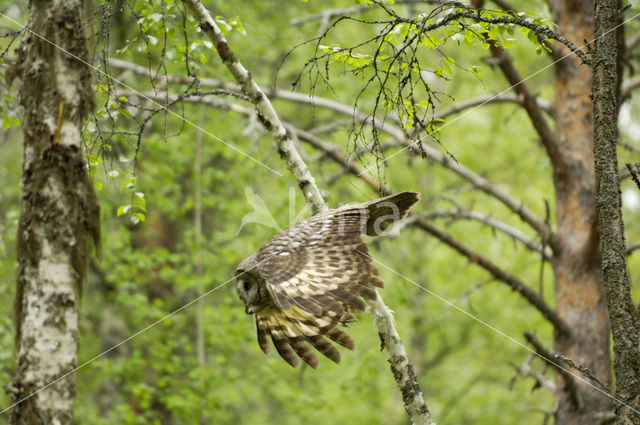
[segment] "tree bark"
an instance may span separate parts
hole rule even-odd
[[[11,416],[11,424],[73,424],[73,401],[75,387],[71,371],[76,367],[78,336],[77,309],[87,262],[87,236],[92,236],[97,246],[99,235],[99,209],[93,187],[88,177],[82,153],[82,125],[92,107],[90,73],[87,65],[74,57],[87,61],[88,53],[83,31],[82,4],[77,0],[61,0],[55,1],[33,0],[29,2],[29,22],[26,34],[17,50],[18,56],[17,74],[21,79],[20,102],[24,109],[23,129],[24,147],[22,179],[23,203],[18,232],[18,264],[16,307],[16,378],[12,387],[14,404]]]
[[[549,156],[552,164],[556,201],[557,241],[551,263],[554,269],[556,311],[573,330],[570,337],[554,332],[554,350],[563,354],[592,370],[601,382],[610,382],[609,325],[606,302],[602,286],[598,226],[594,200],[595,180],[593,149],[593,119],[590,92],[592,73],[590,68],[581,64],[577,57],[571,55],[556,64],[554,70],[556,124],[555,141],[555,154]],[[556,424],[577,425],[600,424],[598,414],[611,409],[611,400],[582,382],[577,382],[577,398],[566,388],[564,380],[559,373],[556,378]],[[593,39],[593,3],[589,0],[549,0],[549,5],[559,32],[568,39],[580,42]],[[569,52],[562,47],[563,55]]]
[[[620,403],[616,402],[617,424],[639,424],[640,420],[638,397],[640,393],[640,359],[638,351],[638,344],[640,336],[637,314],[630,295],[630,284],[626,264],[626,249],[624,237],[624,226],[621,209],[620,183],[618,173],[617,146],[617,126],[619,91],[618,78],[619,78],[617,54],[619,41],[613,26],[619,21],[617,0],[604,0],[596,3],[595,16],[595,55],[593,88],[594,140],[596,183],[596,202],[601,238],[603,282],[606,293],[613,340],[614,366],[616,381],[616,398]]]

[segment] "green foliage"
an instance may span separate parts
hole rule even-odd
[[[234,266],[273,234],[273,229],[249,222],[238,233],[243,217],[253,211],[259,195],[280,227],[289,226],[291,192],[299,213],[304,201],[271,139],[254,121],[232,111],[184,103],[172,105],[172,110],[281,173],[280,177],[160,109],[145,123],[145,113],[158,106],[130,95],[114,96],[118,83],[96,74],[95,116],[85,125],[88,170],[102,206],[103,256],[92,261],[81,308],[79,365],[106,350],[110,351],[77,371],[76,423],[81,424],[138,424],[249,423],[291,425],[303,423],[403,424],[408,422],[369,314],[360,314],[349,330],[357,345],[354,352],[343,350],[340,366],[323,359],[318,370],[292,369],[274,354],[265,357],[256,344],[253,324],[234,293]],[[454,21],[425,33],[415,21],[363,26],[345,20],[316,46],[293,47],[317,36],[319,21],[293,27],[288,21],[327,9],[353,6],[353,1],[278,3],[267,1],[237,2],[207,2],[241,61],[263,88],[299,83],[319,96],[328,96],[375,116],[379,90],[387,90],[380,99],[381,116],[407,130],[434,134],[457,161],[493,181],[544,218],[544,200],[553,200],[550,166],[524,114],[510,104],[495,104],[452,119],[428,119],[430,114],[463,100],[503,90],[505,86],[482,62],[490,39],[509,51],[526,76],[549,62],[544,55],[530,55],[532,43],[537,54],[548,48],[531,29],[466,20]],[[511,363],[520,364],[530,353],[407,281],[381,267],[382,295],[395,313],[397,327],[414,361],[426,400],[437,423],[538,423],[544,419],[538,410],[552,407],[552,396],[526,380],[515,380]],[[518,340],[523,330],[538,330],[540,338],[549,338],[552,330],[538,312],[500,283],[490,282],[486,273],[429,236],[408,225],[396,238],[370,240],[372,255],[415,282]],[[149,68],[149,76],[112,73],[140,92],[164,90],[164,74],[231,80],[228,73],[188,13],[184,19],[182,2],[154,0],[127,2],[111,28],[107,54]],[[403,152],[387,161],[386,175],[377,176],[395,190],[417,190],[424,196],[417,210],[459,208],[476,209],[534,235],[498,201],[474,190],[450,172]],[[0,141],[0,289],[7,300],[13,298],[17,223],[20,210],[20,128],[14,110],[4,106]],[[436,223],[534,288],[541,287],[546,301],[553,303],[553,277],[549,266],[508,237],[473,221],[441,221]],[[278,100],[274,104],[282,119],[306,129],[328,128],[346,120],[340,131],[318,133],[344,152],[371,151],[372,138],[369,133],[363,146],[349,136],[351,117],[316,107]],[[330,206],[376,197],[358,178],[343,175],[342,169],[301,142],[301,148]],[[11,305],[8,301],[0,307],[0,380],[11,383],[13,373]],[[384,74],[423,78],[429,87],[399,88],[392,77],[380,86],[368,85],[375,67]],[[314,54],[324,55],[331,67],[319,67],[318,80],[300,72]],[[546,26],[542,2],[529,2],[528,20]],[[539,76],[535,92],[547,99],[553,91],[550,73]],[[196,185],[202,190],[201,209],[202,235],[196,235]],[[367,154],[354,162],[376,174],[377,157]],[[394,60],[399,49],[408,45],[415,50],[415,60]],[[352,46],[377,36],[384,29],[379,45]],[[362,19],[382,19],[380,9],[372,7]],[[186,91],[189,85],[171,84],[171,93]],[[416,7],[427,26],[438,24]],[[1,408],[10,404],[6,393],[0,392]],[[491,10],[485,17],[499,18],[508,14]],[[629,210],[626,219],[638,221],[638,212]],[[631,241],[640,238],[637,229],[630,229]],[[388,158],[400,150],[393,147],[384,152]],[[198,338],[203,341],[204,358],[198,352]],[[202,173],[193,171],[199,158]],[[371,0],[358,0],[354,3],[372,5]],[[638,258],[629,267],[638,271]]]

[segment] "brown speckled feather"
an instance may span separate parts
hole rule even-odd
[[[419,194],[411,192],[404,192],[362,204],[348,205],[321,213],[300,222],[282,231],[263,245],[252,260],[257,275],[264,280],[270,299],[269,306],[255,312],[258,341],[261,348],[267,354],[269,350],[269,336],[279,354],[292,366],[297,366],[299,358],[312,367],[317,368],[318,360],[310,346],[338,364],[341,354],[324,336],[349,349],[354,347],[352,339],[337,327],[354,320],[351,313],[365,311],[364,299],[371,300],[375,298],[375,287],[382,288],[383,284],[378,277],[378,271],[371,263],[367,247],[361,239],[361,234],[378,235],[390,224],[406,216],[408,209],[419,200]]]

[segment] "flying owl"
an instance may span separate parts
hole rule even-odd
[[[391,224],[405,217],[410,207],[419,200],[419,193],[403,192],[365,203],[347,205],[320,213],[293,225],[274,236],[255,253],[241,262],[236,269],[237,293],[245,305],[245,313],[255,315],[258,343],[265,355],[270,351],[269,337],[282,358],[293,367],[297,367],[300,358],[314,369],[318,367],[318,359],[309,345],[336,363],[340,363],[340,353],[325,337],[349,349],[354,349],[354,341],[337,326],[346,326],[355,320],[351,313],[365,311],[364,300],[376,299],[375,287],[382,288],[383,284],[378,278],[378,271],[371,263],[367,247],[360,237],[361,233],[373,236],[379,235]]]

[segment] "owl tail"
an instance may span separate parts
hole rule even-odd
[[[378,236],[390,225],[404,218],[411,207],[420,200],[420,194],[415,192],[405,191],[400,193],[384,197],[364,204],[368,212],[368,216],[363,233],[372,236]]]
[[[346,348],[354,350],[354,342],[346,333],[337,328],[337,324],[346,325],[355,319],[349,313],[345,313],[339,318],[330,312],[324,312],[323,317],[319,317],[293,306],[285,311],[277,308],[266,311],[262,311],[255,314],[258,344],[264,353],[268,354],[270,350],[270,345],[267,338],[270,337],[277,351],[282,358],[293,367],[297,367],[300,358],[312,368],[317,369],[318,365],[318,358],[310,347],[311,346],[336,363],[340,363],[340,352],[324,338],[327,337]]]

